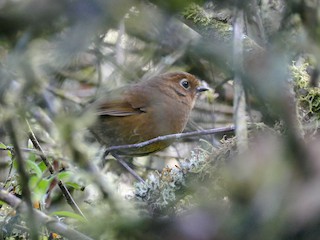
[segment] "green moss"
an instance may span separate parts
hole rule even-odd
[[[295,91],[297,94],[298,103],[301,108],[309,114],[314,115],[319,119],[320,117],[320,88],[318,87],[311,87],[309,86],[310,78],[309,74],[307,73],[307,69],[309,65],[308,63],[305,63],[300,66],[298,66],[294,64],[291,66],[291,71],[294,82]]]
[[[198,27],[198,31],[206,38],[211,38],[213,37],[222,41],[227,42],[225,41],[230,41],[232,34],[232,27],[231,25],[224,22],[216,19],[209,16],[205,10],[198,5],[194,4],[190,4],[182,13],[182,14],[185,19],[190,21]]]
[[[165,168],[161,173],[157,172],[152,173],[146,180],[146,184],[140,183],[137,184],[135,190],[135,195],[138,200],[145,201],[153,211],[162,211],[169,207],[178,201],[177,192],[182,189],[186,187],[186,179],[188,175],[193,174],[199,174],[202,170],[204,166],[207,161],[208,155],[202,151],[196,154],[193,151],[191,158],[181,162],[181,166],[173,168]]]
[[[193,23],[198,24],[203,26],[207,26],[209,25],[211,21],[209,17],[207,16],[205,11],[199,6],[195,4],[190,4],[182,13],[183,17],[188,20],[191,20]]]
[[[292,64],[290,68],[293,80],[294,80],[295,84],[298,88],[302,88],[303,89],[308,88],[309,80],[309,75],[306,70],[309,65],[308,63],[305,63],[300,66],[295,65],[295,63]]]
[[[145,203],[148,207],[146,208],[153,213],[164,214],[164,215],[180,212],[188,207],[200,202],[204,201],[203,196],[205,196],[206,201],[210,201],[214,199],[221,201],[225,195],[225,189],[223,186],[224,182],[221,178],[220,167],[230,155],[230,152],[234,151],[235,144],[233,139],[223,140],[221,148],[213,151],[210,149],[207,151],[201,148],[196,151],[191,153],[191,157],[187,159],[180,161],[180,165],[173,168],[165,168],[161,173],[157,172],[150,174],[146,180],[146,184],[141,183],[137,183],[135,187],[135,195],[136,203]]]

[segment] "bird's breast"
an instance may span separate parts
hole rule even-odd
[[[162,100],[160,101],[153,102],[153,106],[150,107],[150,116],[156,124],[157,128],[156,131],[158,131],[159,135],[164,135],[182,132],[188,120],[191,109],[191,106],[183,101],[178,101],[169,97],[160,99]]]

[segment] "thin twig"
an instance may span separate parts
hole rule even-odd
[[[124,162],[126,161],[122,159],[122,157],[115,154],[112,154],[121,165],[139,181],[140,181],[140,182],[145,184],[145,182],[126,162]]]
[[[24,152],[33,153],[39,156],[46,156],[50,155],[49,153],[45,152],[43,152],[43,153],[39,151],[36,149],[30,148],[26,148],[20,147],[20,151]],[[14,151],[14,148],[12,146],[7,146],[4,148],[0,148],[0,151],[12,151],[10,152]]]
[[[48,86],[47,89],[49,91],[55,95],[62,98],[63,99],[65,99],[77,104],[81,106],[84,106],[84,103],[79,98],[64,91],[60,89],[55,88],[51,86]]]
[[[155,143],[161,141],[174,140],[197,136],[210,135],[219,133],[223,133],[230,132],[235,130],[235,126],[227,126],[229,127],[224,127],[205,130],[202,130],[184,133],[173,134],[162,136],[157,137],[150,140],[135,144],[122,145],[118,146],[113,146],[106,149],[105,152],[109,153],[115,152],[118,150],[141,148],[150,144]]]
[[[40,155],[41,160],[43,161],[52,175],[55,174],[55,171],[53,167],[46,157],[42,148],[32,130],[29,124],[30,123],[27,123],[29,127],[29,137],[34,146],[42,155]],[[61,180],[58,180],[58,185],[67,201],[67,202],[76,213],[80,215],[85,219],[87,219],[86,218],[74,200],[66,186],[65,186]]]
[[[153,67],[153,71],[149,71],[142,77],[142,81],[146,80],[163,72],[170,67],[185,54],[187,47],[188,43],[185,43],[176,50],[170,54],[163,58],[161,60],[157,65]]]
[[[44,225],[49,229],[54,232],[68,239],[73,240],[91,240],[93,239],[75,230],[70,228],[66,225],[58,221],[55,218],[48,216],[42,212],[38,210],[34,209],[34,214],[39,223]],[[6,203],[17,210],[19,212],[23,214],[28,214],[29,209],[28,208],[27,203],[26,203],[13,195],[2,189],[0,189],[0,200]],[[27,223],[28,222],[34,222],[35,218],[31,218],[33,219],[28,219]]]
[[[25,161],[22,156],[19,145],[17,136],[15,131],[15,127],[13,121],[8,121],[6,124],[6,130],[7,130],[14,148],[15,149],[14,154],[18,164],[17,168],[19,174],[22,193],[22,195],[25,200],[25,206],[26,210],[25,211],[27,215],[28,220],[27,222],[28,226],[30,229],[30,239],[35,240],[39,239],[38,232],[38,225],[37,220],[35,217],[35,215],[31,198],[31,193],[28,185],[29,181],[29,177],[26,171],[25,162]]]

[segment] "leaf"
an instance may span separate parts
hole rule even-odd
[[[11,151],[8,151],[8,158],[9,156],[11,160],[13,157],[13,156]]]
[[[47,167],[43,161],[39,163],[38,166],[41,170],[43,172],[47,170]]]
[[[34,152],[30,152],[28,156],[28,160],[35,162],[35,161],[37,158],[36,154]]]
[[[73,173],[70,171],[62,171],[64,172],[59,172],[57,176],[58,179],[61,180],[65,180],[69,179],[72,175]]]
[[[0,143],[0,148],[7,149],[7,146],[1,142]]]
[[[84,188],[85,187],[74,182],[65,182],[65,185],[69,186],[75,189],[75,190],[79,190],[83,191]]]
[[[86,222],[86,219],[84,218],[80,215],[72,212],[66,211],[55,211],[57,212],[53,212],[49,215],[53,216],[53,215],[61,217],[67,217],[72,218],[78,220],[82,222]]]
[[[12,150],[14,148],[10,145],[8,145],[8,146],[4,144],[1,142],[0,143],[0,148],[3,148],[8,149],[7,154],[11,159],[13,158],[12,154]]]
[[[38,165],[33,161],[29,160],[26,161],[28,170],[36,174],[38,178],[41,178],[42,174],[42,172]]]
[[[33,175],[35,176],[31,176],[29,182],[30,189],[31,189],[33,194],[32,196],[34,201],[40,201],[45,195],[48,189],[49,185],[53,178],[49,179],[39,179],[37,176]]]
[[[51,181],[46,179],[43,179],[39,181],[39,185],[38,183],[36,190],[37,188],[37,192],[45,194],[48,188]]]

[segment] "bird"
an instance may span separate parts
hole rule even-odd
[[[95,102],[97,119],[91,128],[91,130],[100,143],[106,147],[139,143],[161,136],[182,132],[186,125],[191,111],[200,92],[208,91],[208,88],[201,85],[201,81],[191,74],[186,72],[169,72],[151,77],[150,79],[109,91],[99,98]],[[164,149],[172,143],[172,139],[163,141],[155,142],[140,148],[118,150],[113,154],[133,157],[140,156],[145,156]]]

